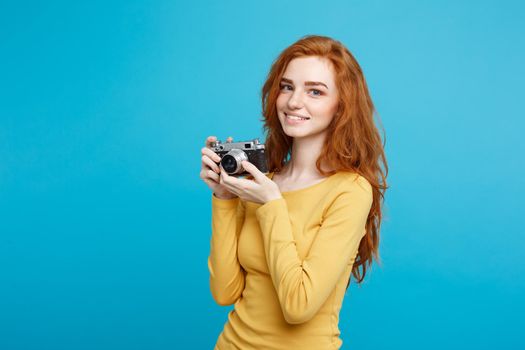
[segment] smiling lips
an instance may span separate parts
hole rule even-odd
[[[310,118],[293,115],[289,115],[285,113],[285,118],[288,124],[294,125],[299,124],[301,124]]]
[[[286,113],[285,112],[285,116],[291,119],[298,120],[307,120],[311,118],[295,115],[290,115]]]

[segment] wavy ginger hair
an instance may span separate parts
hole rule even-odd
[[[374,257],[380,264],[379,249],[379,234],[382,215],[381,204],[384,200],[384,193],[387,188],[386,179],[388,171],[383,144],[373,119],[375,111],[361,68],[349,50],[340,42],[325,36],[310,35],[302,38],[284,50],[273,63],[262,89],[263,127],[267,136],[265,143],[269,171],[280,171],[291,155],[293,138],[284,133],[277,115],[276,100],[280,93],[280,82],[289,62],[295,58],[309,56],[316,56],[328,59],[332,64],[335,71],[335,80],[340,99],[337,111],[328,128],[328,135],[316,163],[317,170],[325,177],[340,171],[352,171],[366,178],[373,188],[373,202],[365,225],[366,233],[360,243],[357,256],[351,272],[358,284],[363,281],[368,267],[372,264]],[[326,172],[321,169],[321,164],[327,163],[334,171]]]

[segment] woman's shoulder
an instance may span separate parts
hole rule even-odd
[[[340,191],[360,191],[360,192],[372,194],[372,187],[370,183],[367,178],[355,172],[351,171],[338,171],[337,174],[339,179],[340,185],[339,187]]]

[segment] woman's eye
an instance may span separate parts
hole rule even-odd
[[[290,85],[281,85],[281,90],[293,91],[293,87]],[[314,92],[313,95],[316,96],[320,96],[322,95],[322,91],[316,89],[312,89],[309,91]]]

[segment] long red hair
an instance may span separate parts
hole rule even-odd
[[[380,264],[379,249],[379,234],[382,215],[381,207],[384,200],[384,193],[387,188],[386,179],[388,171],[382,140],[374,122],[375,111],[362,70],[354,57],[342,43],[326,36],[309,35],[302,38],[285,49],[273,63],[262,89],[263,128],[267,136],[265,142],[269,171],[280,171],[291,155],[293,139],[284,133],[277,115],[276,101],[280,91],[280,81],[289,62],[295,58],[307,56],[317,56],[328,59],[333,65],[336,75],[335,79],[340,99],[337,111],[329,126],[328,135],[316,163],[317,170],[325,177],[340,171],[352,171],[366,178],[373,188],[373,202],[366,223],[366,233],[360,243],[357,256],[352,269],[352,274],[358,283],[362,282],[374,258]],[[321,168],[321,164],[327,164],[334,171],[326,172]]]

